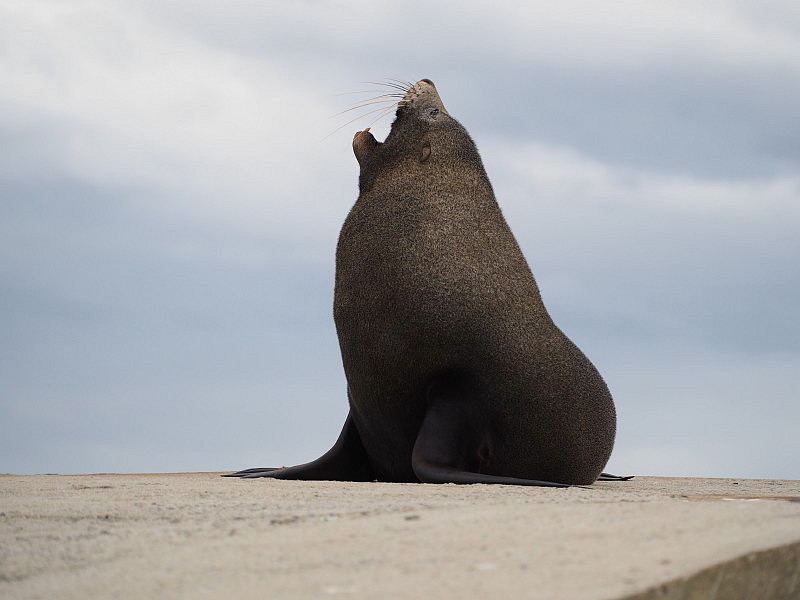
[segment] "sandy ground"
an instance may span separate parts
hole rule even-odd
[[[544,599],[681,598],[800,598],[800,481],[640,478],[624,483],[598,483],[590,488],[556,489],[476,485],[471,486],[227,479],[212,473],[0,476],[0,597],[4,599],[179,598],[540,598]],[[701,595],[690,595],[691,586],[703,588]],[[753,576],[753,569],[767,577],[766,583]]]

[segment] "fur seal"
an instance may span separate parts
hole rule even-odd
[[[360,167],[359,196],[342,227],[336,253],[334,316],[348,388],[350,411],[337,443],[321,458],[299,466],[238,471],[227,476],[293,479],[450,483],[494,483],[559,487],[592,483],[598,479],[625,479],[601,473],[612,451],[617,421],[610,391],[591,362],[554,324],[543,303],[535,279],[499,207],[477,149],[465,128],[447,112],[432,81],[424,79],[404,90],[388,137],[380,144],[367,129],[354,134],[353,149]]]

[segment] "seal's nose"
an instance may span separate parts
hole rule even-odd
[[[431,85],[435,87],[434,83],[429,79],[425,78],[423,79],[421,79],[419,83],[425,82],[426,83]]]

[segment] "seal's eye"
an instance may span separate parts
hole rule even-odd
[[[427,112],[427,116],[430,118],[436,118],[436,117],[439,113],[439,109],[435,108],[429,108]]]

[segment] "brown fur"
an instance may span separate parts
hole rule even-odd
[[[421,80],[408,92],[385,143],[378,143],[368,131],[356,133],[353,145],[360,167],[360,194],[342,228],[337,248],[334,314],[350,396],[351,416],[378,480],[417,481],[410,458],[432,395],[452,399],[464,424],[457,441],[464,446],[461,468],[481,473],[584,485],[596,480],[611,453],[615,432],[615,411],[610,393],[594,366],[553,322],[543,304],[535,280],[501,212],[477,150],[466,130],[447,113],[432,82]]]

